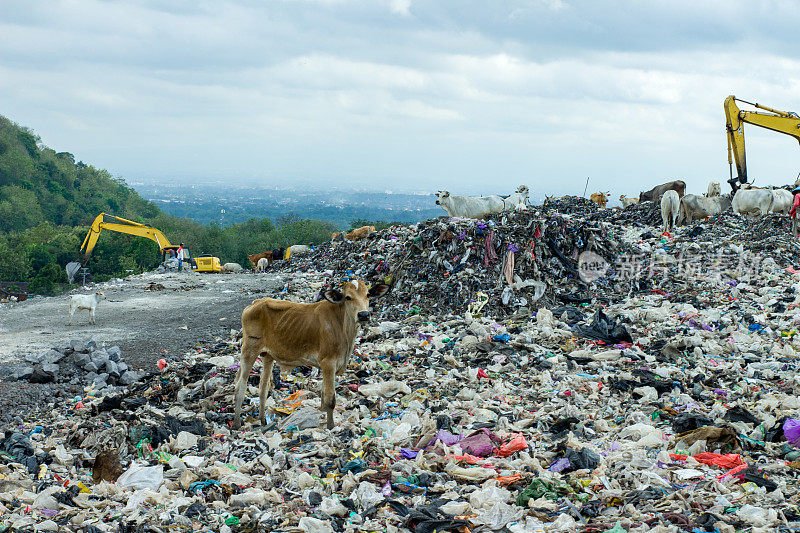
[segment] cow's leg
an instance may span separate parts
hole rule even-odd
[[[240,359],[240,367],[237,376],[235,386],[235,414],[232,429],[239,429],[241,426],[241,410],[246,390],[250,372],[259,354],[260,347],[257,340],[248,338],[245,333],[242,345],[242,349]]]
[[[266,399],[269,392],[272,388],[273,383],[272,378],[274,364],[274,360],[267,359],[266,355],[262,357],[262,363],[263,365],[261,374],[259,396],[260,402],[259,419],[262,425],[266,425],[265,410]]]
[[[336,404],[335,391],[335,385],[336,365],[333,357],[324,361],[321,366],[323,377],[323,387],[322,408],[326,411],[327,417],[327,428],[332,430],[334,426],[333,417],[333,412]]]

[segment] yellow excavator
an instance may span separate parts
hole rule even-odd
[[[82,263],[85,264],[94,248],[103,229],[134,235],[147,238],[157,243],[162,253],[162,263],[171,249],[177,253],[179,246],[172,245],[163,233],[158,229],[115,216],[101,213],[94,220],[84,240],[80,250]],[[202,272],[221,272],[221,267],[219,258],[208,255],[203,255],[192,258],[187,247],[184,247],[184,259],[189,262],[193,271]]]
[[[738,99],[732,95],[726,98],[724,102],[728,145],[728,157],[730,172],[730,178],[728,182],[735,193],[740,184],[747,183],[744,131],[743,127],[745,123],[754,125],[792,136],[800,143],[800,116],[796,113],[777,110],[760,104]],[[750,105],[765,112],[740,110],[736,103],[737,101]],[[737,178],[733,177],[732,169],[734,160],[737,168]]]

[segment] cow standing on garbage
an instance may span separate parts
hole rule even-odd
[[[762,216],[768,214],[771,210],[774,197],[772,191],[768,189],[754,188],[746,188],[742,187],[737,190],[732,201],[732,207],[734,212],[738,214],[745,215],[753,214]]]
[[[468,197],[455,195],[451,195],[448,191],[440,191],[436,193],[436,204],[441,206],[447,213],[451,217],[474,218],[478,219],[487,217],[492,214],[504,212],[505,204],[501,197],[494,195],[478,197]]]
[[[661,198],[661,212],[662,220],[665,232],[673,231],[678,220],[680,211],[681,201],[676,191],[672,190],[667,190]]]
[[[590,200],[596,204],[602,209],[605,209],[607,204],[608,198],[609,193],[599,192],[601,193],[592,193],[590,196]]]
[[[327,429],[333,428],[333,412],[335,405],[334,378],[346,368],[353,349],[359,326],[370,319],[369,304],[370,299],[382,296],[391,289],[388,285],[380,284],[368,289],[365,281],[355,280],[344,284],[341,291],[333,289],[325,292],[323,300],[313,303],[296,303],[268,298],[256,300],[242,312],[242,345],[239,370],[237,374],[235,388],[235,413],[233,428],[238,429],[241,425],[241,409],[250,372],[256,360],[260,357],[263,363],[260,381],[260,421],[265,424],[265,405],[267,395],[272,386],[272,371],[275,361],[283,368],[290,369],[299,366],[310,365],[321,369],[323,377],[322,409],[327,412]]]

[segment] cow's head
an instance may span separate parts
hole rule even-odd
[[[100,300],[104,300],[106,297],[103,291],[97,291],[95,294],[97,299]]]
[[[526,195],[529,193],[529,190],[528,186],[524,185],[520,185],[517,190],[516,192],[521,194]]]
[[[450,193],[447,191],[438,191],[436,194],[437,199],[435,203],[437,204],[435,205],[441,205],[440,201],[450,196]]]
[[[356,322],[367,322],[370,317],[369,304],[371,298],[376,298],[384,295],[389,291],[390,287],[385,284],[379,284],[368,289],[366,282],[359,280],[353,280],[344,284],[340,290],[332,289],[324,292],[324,298],[330,302],[339,305],[344,306],[346,316],[350,317]]]

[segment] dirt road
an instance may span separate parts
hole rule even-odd
[[[225,274],[170,273],[166,274],[145,274],[103,284],[99,287],[107,297],[98,305],[95,324],[90,324],[87,311],[79,311],[71,320],[68,313],[70,295],[46,298],[35,298],[19,304],[0,306],[0,377],[5,377],[20,365],[25,355],[67,342],[71,339],[87,340],[94,337],[97,341],[120,345],[126,362],[133,367],[152,369],[154,361],[165,356],[183,354],[197,343],[211,340],[215,336],[226,334],[232,328],[239,329],[242,309],[256,298],[275,295],[285,286],[284,278],[270,274]],[[146,290],[151,283],[163,286],[161,290]]]

